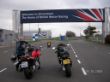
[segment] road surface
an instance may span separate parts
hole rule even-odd
[[[110,59],[110,46],[105,45],[101,44],[93,43],[94,42],[89,42],[82,40],[73,40],[66,43],[70,44],[69,47],[69,52],[70,52],[73,63],[72,70],[72,77],[70,78],[66,78],[63,71],[62,72],[61,67],[58,63],[56,54],[54,53],[55,51],[51,48],[47,48],[46,45],[46,41],[38,43],[35,44],[37,45],[42,45],[43,47],[41,52],[42,54],[40,59],[41,61],[41,68],[39,71],[35,72],[34,76],[31,80],[32,81],[30,82],[110,82],[110,63],[109,65]],[[30,81],[30,80],[25,79],[23,72],[16,72],[13,64],[10,60],[11,55],[14,53],[14,48],[12,48],[2,47],[4,48],[0,48],[0,82],[26,82]],[[53,41],[52,44],[53,47],[57,45],[60,42],[56,41]]]

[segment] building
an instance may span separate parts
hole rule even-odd
[[[0,46],[3,45],[9,45],[15,42],[15,35],[14,31],[12,31],[4,29],[0,29]]]
[[[25,39],[32,40],[34,38],[39,39],[50,39],[52,35],[51,31],[49,30],[43,30],[39,33],[38,31],[24,31],[23,33],[23,37],[24,35]],[[37,37],[38,38],[36,38],[36,37]]]

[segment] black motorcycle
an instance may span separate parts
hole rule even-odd
[[[67,55],[63,55],[63,56],[58,58],[59,60],[60,65],[61,63],[62,69],[65,73],[67,77],[71,77],[71,72],[72,62],[69,56]]]
[[[65,73],[67,77],[71,77],[72,74],[71,73],[72,62],[70,56],[68,52],[64,50],[63,52],[58,50],[56,51],[59,63],[60,65],[61,63],[62,69]]]

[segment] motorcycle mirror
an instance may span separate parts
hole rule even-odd
[[[42,48],[42,46],[39,47]]]
[[[11,61],[14,62],[16,61],[17,57],[14,55],[13,54],[10,58]]]
[[[67,46],[70,46],[70,44],[67,44]]]

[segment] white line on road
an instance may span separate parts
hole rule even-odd
[[[69,43],[73,52],[74,52],[75,57],[78,58],[77,53],[75,51],[71,44]],[[86,77],[87,73],[84,68],[85,67],[81,67],[81,69],[84,75],[85,75]],[[77,61],[80,65],[81,63],[81,61],[78,59]]]
[[[81,61],[79,60],[77,60],[80,65],[81,63]]]
[[[7,50],[5,51],[4,52],[4,53],[8,53],[8,50]]]
[[[83,67],[81,69],[84,75],[87,75],[87,73]]]
[[[75,55],[76,55],[76,53],[73,47],[72,46],[71,44],[71,48]]]
[[[76,58],[79,58],[77,57],[79,56],[75,55]]]
[[[71,44],[71,47],[74,53],[76,53],[72,46]]]
[[[0,48],[4,48],[9,46],[0,46]]]
[[[76,54],[76,52],[74,51],[75,56]]]
[[[6,68],[5,68],[1,70],[0,73],[8,69]]]
[[[110,53],[110,52],[108,53],[109,55]]]
[[[78,58],[77,54],[71,44],[70,43],[71,47],[71,48],[76,58]]]

